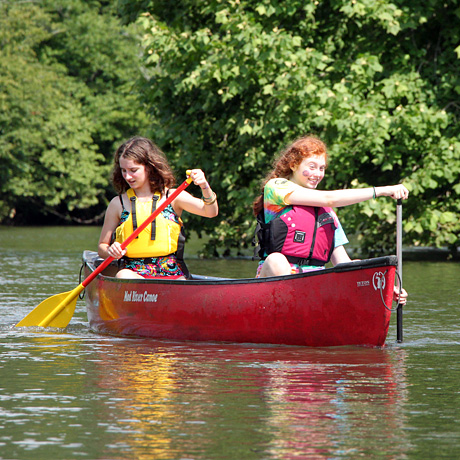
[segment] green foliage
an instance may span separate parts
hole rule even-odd
[[[33,207],[43,213],[49,212],[60,215],[68,220],[89,214],[88,209],[106,209],[105,191],[109,186],[109,167],[114,147],[124,138],[146,128],[146,116],[132,89],[139,72],[138,45],[133,26],[129,28],[122,26],[113,9],[107,2],[70,0],[63,3],[56,0],[44,0],[40,2],[1,2],[0,7],[0,159],[2,165],[0,172],[0,221],[15,215],[16,211],[26,213]]]
[[[306,133],[317,134],[330,145],[330,167],[324,188],[391,184],[403,181],[413,192],[404,209],[406,243],[454,247],[459,242],[460,224],[456,217],[459,211],[458,184],[460,161],[460,145],[458,141],[460,9],[456,1],[431,0],[420,5],[406,0],[333,0],[327,2],[292,0],[288,2],[270,0],[144,1],[121,2],[125,18],[135,18],[143,30],[145,77],[142,92],[154,122],[153,137],[167,152],[178,170],[199,166],[205,170],[219,196],[221,222],[211,235],[212,244],[240,248],[250,242],[254,221],[251,214],[251,202],[260,191],[259,182],[268,170],[274,154],[292,139]],[[394,248],[395,203],[384,198],[342,209],[338,212],[348,233],[356,228],[363,247],[373,254]],[[214,222],[194,222],[195,229],[213,228]]]
[[[209,252],[218,249],[241,251],[250,246],[254,225],[251,206],[274,157],[289,141],[308,132],[318,135],[329,144],[330,164],[323,188],[335,188],[393,184],[402,181],[411,189],[411,197],[404,207],[405,243],[455,247],[459,244],[460,145],[458,127],[460,84],[460,6],[458,0],[415,2],[407,0],[331,0],[327,2],[296,0],[180,0],[173,2],[162,0],[43,0],[39,2],[0,2],[0,222],[30,203],[37,209],[72,217],[93,215],[105,208],[111,158],[115,146],[132,134],[149,135],[161,146],[171,160],[180,181],[188,167],[202,167],[219,196],[220,214],[218,219],[188,218],[188,228],[210,234]],[[338,210],[347,234],[353,234],[368,254],[377,254],[394,250],[395,202],[383,198]]]

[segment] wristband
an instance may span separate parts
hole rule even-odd
[[[211,205],[216,201],[217,197],[216,193],[214,192],[212,192],[212,196],[207,198],[207,197],[202,196],[202,200],[205,205]]]

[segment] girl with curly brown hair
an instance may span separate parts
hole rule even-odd
[[[107,209],[99,241],[98,252],[101,257],[106,258],[123,259],[123,268],[115,275],[120,278],[145,278],[168,277],[168,279],[183,279],[188,273],[182,260],[183,244],[183,224],[180,216],[185,211],[205,217],[214,217],[219,213],[216,195],[212,190],[202,170],[193,168],[189,174],[194,183],[201,188],[202,196],[200,200],[184,190],[125,249],[121,250],[121,243],[128,238],[130,234],[144,222],[150,214],[166,200],[169,194],[174,192],[175,179],[164,153],[150,140],[143,137],[134,137],[121,145],[114,154],[113,184],[120,195],[111,200]]]

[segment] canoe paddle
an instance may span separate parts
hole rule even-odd
[[[63,328],[67,326],[73,316],[78,296],[88,284],[96,278],[115,258],[109,256],[78,286],[70,291],[52,296],[42,302],[22,320],[14,327],[34,327],[32,326]],[[124,249],[156,218],[158,214],[164,210],[193,180],[189,177],[142,223],[120,246]],[[191,171],[189,169],[186,174],[189,175]]]
[[[397,271],[399,275],[399,289],[402,290],[402,200],[398,198],[397,203],[397,233],[396,244],[398,269]],[[400,343],[403,341],[403,306],[398,302],[396,313],[397,317],[397,342]]]

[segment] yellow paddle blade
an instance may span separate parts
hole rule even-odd
[[[83,284],[81,284],[71,291],[52,296],[42,302],[22,320],[15,327],[30,327],[34,326],[43,327],[48,327],[63,328],[67,326],[73,315],[76,305],[78,295],[84,288]]]

